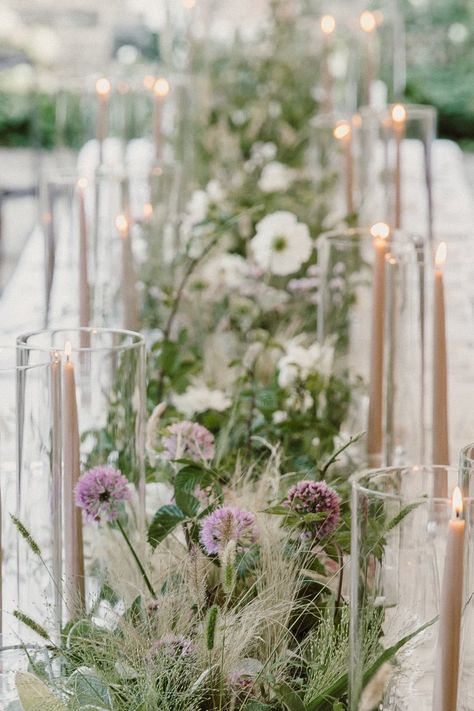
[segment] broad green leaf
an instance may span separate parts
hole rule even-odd
[[[170,504],[162,506],[156,513],[148,529],[148,541],[154,550],[180,523],[188,519],[177,505]]]
[[[48,688],[42,681],[32,674],[28,672],[16,672],[15,679],[16,686],[23,711],[67,711],[66,707]]]
[[[107,686],[100,678],[94,670],[87,667],[78,667],[68,679],[68,685],[74,693],[74,697],[82,706],[88,704],[106,711],[111,708],[109,691]]]
[[[278,698],[285,706],[290,711],[307,711],[305,704],[297,693],[285,682],[282,682],[273,687],[273,689]]]

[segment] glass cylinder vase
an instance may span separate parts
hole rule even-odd
[[[93,527],[83,525],[80,511],[75,504],[75,487],[80,476],[94,468],[108,467],[119,471],[128,481],[131,494],[130,504],[126,508],[122,525],[134,538],[143,530],[145,486],[144,471],[145,377],[145,341],[140,334],[126,331],[88,328],[90,329],[62,329],[35,332],[19,336],[17,343],[19,362],[25,365],[35,363],[46,356],[52,360],[52,376],[54,388],[59,398],[53,409],[53,431],[62,444],[58,455],[62,473],[63,534],[64,562],[63,584],[66,616],[70,618],[79,613],[84,603],[89,608],[100,596],[103,579],[100,573],[106,566],[106,555],[98,542],[98,531]],[[71,527],[77,533],[70,538]]]
[[[353,480],[352,507],[350,691],[350,710],[375,708],[393,711],[426,711],[452,709],[467,711],[473,707],[474,648],[472,631],[474,622],[473,608],[470,599],[473,584],[472,555],[472,529],[474,501],[468,498],[463,500],[459,491],[450,498],[458,480],[458,470],[443,467],[418,466],[406,468],[393,467],[360,474]]]
[[[320,342],[333,342],[337,368],[346,371],[359,381],[359,399],[353,422],[349,423],[351,431],[367,431],[366,454],[361,458],[372,466],[423,460],[425,420],[425,382],[424,367],[425,345],[423,297],[425,276],[422,245],[420,240],[399,231],[391,233],[386,223],[378,223],[369,228],[354,229],[325,233],[317,239],[318,258],[321,280],[318,307],[318,335]],[[413,396],[419,406],[413,407]]]
[[[54,473],[52,463],[51,391],[49,357],[44,355],[31,364],[17,364],[15,347],[0,348],[0,390],[2,394],[0,401],[0,529],[2,554],[0,561],[0,645],[16,642],[18,622],[13,613],[17,611],[32,618],[49,629],[56,628],[59,619],[60,599],[49,573],[60,573],[58,550],[60,542],[60,507],[55,492]],[[33,536],[36,545],[30,545],[26,531]]]

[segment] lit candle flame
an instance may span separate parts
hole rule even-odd
[[[107,78],[103,77],[98,79],[96,83],[96,91],[99,97],[104,98],[108,97],[110,93],[111,89],[111,83]]]
[[[329,36],[335,31],[336,27],[336,22],[335,17],[329,14],[325,14],[320,21],[320,26],[322,31],[324,35]]]
[[[400,124],[405,122],[407,117],[406,108],[401,104],[395,104],[392,108],[391,113],[392,121],[395,123]]]
[[[77,184],[77,188],[82,191],[84,191],[88,186],[88,182],[87,178],[83,177],[82,177],[78,179]]]
[[[116,218],[115,223],[116,228],[119,233],[121,237],[125,238],[128,232],[129,224],[127,217],[123,214],[119,214]]]
[[[196,3],[196,0],[182,0],[182,2],[183,6],[187,9],[191,9],[195,7]]]
[[[390,234],[390,228],[387,224],[382,222],[374,223],[370,229],[371,235],[375,238],[384,240],[388,238]]]
[[[339,121],[334,129],[333,133],[334,137],[338,140],[342,140],[350,138],[351,132],[351,125],[346,121]]]
[[[156,79],[155,76],[151,75],[146,75],[143,80],[143,84],[146,89],[150,91],[152,91],[154,87]]]
[[[70,341],[67,341],[65,344],[64,350],[66,358],[67,362],[68,361],[69,363],[72,352],[72,345]]]
[[[441,242],[438,246],[435,255],[435,265],[437,269],[441,269],[445,265],[447,256],[447,246],[446,242]]]
[[[453,516],[456,518],[461,518],[463,511],[463,499],[461,491],[459,487],[460,486],[456,486],[453,493],[452,500],[452,506]]]
[[[153,89],[156,97],[161,98],[165,98],[169,93],[170,89],[170,85],[167,79],[163,77],[159,77],[154,84]]]
[[[373,32],[377,28],[377,23],[376,18],[373,12],[365,11],[361,13],[359,20],[360,26],[363,32],[369,33]]]

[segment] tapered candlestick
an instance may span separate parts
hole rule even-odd
[[[89,252],[87,219],[85,205],[85,191],[87,187],[87,181],[84,177],[78,180],[77,187],[78,208],[79,216],[79,258],[78,262],[79,266],[79,323],[80,327],[88,327],[90,324],[90,290],[88,270],[88,266]],[[80,342],[81,347],[89,347],[90,343],[90,339],[88,331],[81,331]]]
[[[433,390],[432,413],[432,459],[434,464],[449,464],[448,396],[446,325],[445,312],[444,277],[443,271],[447,255],[447,243],[441,242],[437,248],[435,261],[433,320]],[[439,481],[435,496],[443,496],[447,495],[447,479]]]
[[[98,103],[97,123],[96,130],[96,135],[99,146],[99,165],[103,164],[103,144],[108,134],[108,123],[109,101],[111,89],[111,84],[109,80],[105,78],[99,78],[96,83],[96,91]]]
[[[66,362],[63,367],[63,499],[64,521],[65,569],[65,596],[68,615],[72,618],[82,612],[85,602],[84,562],[83,551],[82,520],[81,511],[75,504],[75,487],[80,476],[80,443],[74,366],[71,360],[71,344],[67,343],[65,349]]]
[[[139,311],[136,287],[136,278],[130,234],[130,225],[129,221],[125,215],[121,214],[116,217],[116,227],[121,240],[121,280],[123,311],[123,328],[134,331],[139,330]]]
[[[407,114],[405,107],[401,104],[395,104],[392,108],[391,114],[393,129],[395,137],[395,166],[394,183],[395,195],[394,218],[394,225],[397,230],[401,227],[402,217],[402,149],[403,140],[405,135]]]
[[[324,94],[323,104],[325,112],[331,112],[333,105],[333,99],[332,95],[333,91],[332,80],[332,76],[330,68],[331,38],[336,28],[336,20],[332,15],[328,14],[322,17],[320,23],[321,30],[323,34],[323,48],[321,66],[322,83]]]
[[[339,121],[336,126],[333,133],[334,137],[341,143],[344,156],[345,178],[346,206],[347,214],[352,215],[354,211],[353,190],[353,184],[354,180],[353,171],[352,127],[348,121]]]
[[[372,321],[370,355],[369,392],[369,407],[367,437],[367,449],[370,466],[379,466],[381,462],[381,457],[383,445],[383,387],[384,353],[385,305],[385,265],[388,239],[390,232],[388,225],[384,223],[377,223],[371,227],[371,234],[374,239],[373,244],[374,254],[372,303]]]
[[[363,100],[368,106],[372,106],[372,87],[376,78],[375,38],[375,32],[377,28],[377,21],[374,13],[370,11],[365,11],[361,13],[359,20],[360,28],[366,34],[365,46],[366,64],[362,79],[365,97]]]
[[[161,159],[162,149],[162,121],[163,107],[170,90],[170,86],[168,81],[165,77],[161,77],[156,80],[153,88],[154,94],[154,130],[155,156],[156,160]]]
[[[457,711],[461,632],[462,603],[463,599],[465,523],[462,517],[463,507],[462,493],[457,486],[453,495],[453,516],[449,523],[444,570],[440,603],[438,648],[435,678],[435,684],[433,704],[433,711]]]
[[[62,524],[62,494],[61,449],[62,434],[61,419],[61,362],[59,353],[55,351],[52,355],[51,362],[51,397],[52,419],[52,456],[51,460],[52,470],[52,485],[51,512],[53,539],[52,571],[55,582],[54,605],[54,613],[56,625],[56,630],[59,634],[62,627],[62,591],[61,587],[62,573],[62,545],[63,541]]]

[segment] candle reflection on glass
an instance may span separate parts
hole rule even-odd
[[[433,390],[432,413],[432,458],[434,464],[449,464],[448,395],[447,366],[447,351],[446,328],[444,282],[444,271],[447,255],[447,246],[445,242],[441,242],[436,250],[435,261],[434,290],[433,317]],[[437,492],[437,496],[446,496],[446,484],[443,489]]]
[[[136,275],[134,266],[133,253],[131,245],[130,223],[125,214],[119,214],[116,219],[115,224],[116,228],[121,240],[121,281],[123,312],[123,328],[133,331],[139,330],[139,311],[136,286]]]
[[[96,135],[99,146],[99,164],[102,164],[103,160],[103,145],[108,133],[108,121],[109,101],[111,90],[111,83],[107,78],[103,77],[96,81],[96,90],[98,105]]]
[[[154,131],[155,153],[155,157],[157,160],[161,157],[162,149],[162,121],[163,107],[170,90],[170,85],[167,79],[163,77],[159,77],[154,84],[153,90],[155,102],[154,105]]]

